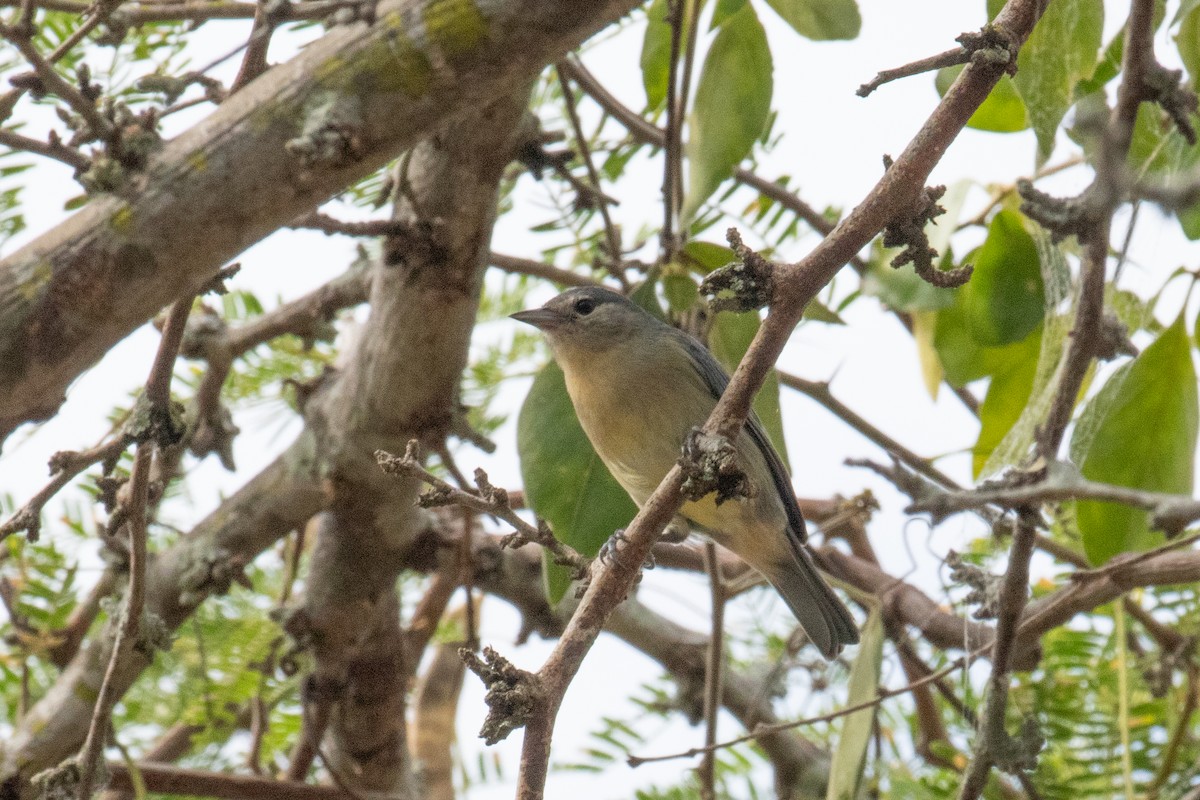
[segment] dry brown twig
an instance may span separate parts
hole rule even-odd
[[[129,543],[129,577],[124,603],[115,635],[109,660],[97,697],[87,736],[78,758],[80,778],[78,792],[80,800],[90,800],[94,778],[103,752],[113,706],[117,700],[113,677],[125,652],[136,645],[144,606],[147,551],[147,512],[151,458],[155,447],[175,443],[183,434],[170,395],[171,378],[192,303],[191,297],[178,301],[171,307],[164,325],[161,340],[145,388],[145,422],[133,433],[138,443],[130,480],[125,519]]]
[[[468,492],[453,486],[427,471],[421,464],[419,457],[419,442],[410,440],[403,456],[398,457],[381,450],[374,453],[379,464],[386,473],[413,477],[429,485],[431,490],[421,495],[417,503],[426,509],[449,505],[458,505],[496,518],[512,526],[515,532],[505,538],[505,547],[518,547],[530,542],[541,545],[551,553],[556,562],[574,568],[577,579],[587,574],[591,561],[566,544],[558,540],[542,521],[536,527],[523,519],[509,506],[506,490],[491,485],[483,469],[476,469],[474,475],[478,492]]]

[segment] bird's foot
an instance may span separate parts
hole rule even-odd
[[[625,529],[617,529],[601,547],[597,556],[598,560],[604,564],[616,562],[624,566],[625,560],[621,552],[622,547],[628,544],[628,539],[625,534]],[[653,555],[648,553],[645,561],[642,566],[646,569],[653,569],[656,565]]]

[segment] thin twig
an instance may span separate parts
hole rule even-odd
[[[560,541],[543,525],[533,526],[520,517],[509,505],[506,491],[490,484],[484,471],[476,468],[475,477],[479,493],[462,491],[424,469],[418,457],[419,442],[411,439],[403,456],[398,457],[381,450],[375,452],[376,461],[384,472],[416,478],[433,488],[417,501],[424,507],[456,505],[495,517],[512,526],[516,532],[507,537],[506,546],[519,546],[527,542],[537,543],[551,552],[557,562],[574,568],[579,575],[586,573],[590,561],[568,545]]]
[[[884,84],[907,77],[966,63],[971,57],[970,51],[963,47],[958,47],[933,56],[923,58],[897,68],[879,71],[874,79],[861,85],[856,92],[858,96],[864,98]]]
[[[706,661],[704,698],[705,748],[712,748],[717,742],[718,715],[722,690],[723,630],[726,593],[716,546],[710,539],[704,542],[704,559],[710,582],[711,614],[711,630]],[[715,780],[716,759],[712,749],[707,749],[697,771],[700,783],[702,800],[716,800]]]
[[[671,754],[642,757],[631,755],[627,757],[628,766],[635,767],[648,763],[687,758],[732,747],[755,739],[767,734],[829,722],[865,709],[875,708],[890,698],[908,693],[919,687],[933,683],[952,674],[963,667],[969,660],[980,656],[992,646],[989,644],[955,660],[937,671],[896,689],[882,689],[874,699],[841,708],[825,714],[792,721],[759,726],[745,735],[708,746],[695,748]]]
[[[1118,503],[1151,511],[1156,524],[1175,534],[1200,517],[1200,501],[1185,495],[1174,495],[1091,481],[1084,478],[1071,466],[1060,462],[1052,462],[1043,472],[1041,479],[1027,485],[986,487],[965,491],[954,491],[928,495],[915,501],[905,510],[909,513],[927,512],[939,520],[956,513],[975,510],[991,505],[1007,508],[1080,500],[1093,500]]]
[[[79,791],[80,800],[90,800],[96,769],[103,754],[104,743],[111,720],[112,708],[117,698],[115,675],[119,664],[136,642],[144,608],[147,552],[147,507],[149,496],[149,476],[155,441],[148,440],[138,443],[130,479],[130,488],[125,517],[129,543],[129,576],[125,599],[113,643],[111,653],[97,697],[87,735],[79,757],[80,778]],[[171,376],[193,300],[189,297],[178,301],[172,306],[163,328],[162,337],[145,386],[145,396],[152,408],[169,414]]]
[[[849,408],[833,395],[827,382],[810,381],[779,370],[778,375],[781,383],[806,395],[825,408],[855,430],[916,471],[949,489],[960,487],[955,481],[932,465],[929,459],[923,458],[896,441]]]
[[[0,541],[17,531],[27,531],[31,539],[35,540],[40,529],[40,516],[46,504],[74,478],[93,464],[115,462],[128,445],[130,441],[123,433],[82,452],[63,451],[54,454],[50,461],[53,478],[0,526]]]
[[[682,121],[679,116],[680,108],[678,100],[679,60],[680,54],[685,0],[667,0],[668,20],[671,30],[666,96],[666,127],[664,139],[664,166],[662,186],[663,208],[663,223],[660,238],[660,260],[667,263],[673,255],[677,246],[675,227],[677,223],[681,198],[676,191],[680,182],[676,176],[680,173],[682,157]]]
[[[1039,453],[1049,461],[1056,457],[1099,340],[1097,333],[1103,317],[1104,288],[1113,214],[1121,199],[1121,184],[1138,108],[1147,95],[1146,77],[1153,64],[1153,1],[1134,0],[1127,24],[1122,70],[1123,76],[1117,95],[1117,100],[1102,138],[1095,180],[1081,199],[1087,204],[1090,225],[1080,237],[1084,246],[1076,319],[1071,331],[1060,381],[1038,441]]]
[[[0,35],[12,43],[33,68],[47,92],[60,98],[77,114],[85,120],[91,132],[96,138],[106,142],[112,139],[114,132],[111,125],[100,113],[94,101],[89,99],[74,85],[61,76],[54,67],[37,49],[31,36],[25,35],[0,24]]]
[[[1005,724],[1010,675],[1013,661],[1014,644],[1028,596],[1029,584],[1029,565],[1035,542],[1036,528],[1030,511],[1019,518],[1009,555],[1008,569],[1001,584],[995,642],[992,654],[992,670],[989,681],[985,708],[979,722],[975,749],[960,789],[959,800],[975,800],[982,792],[992,767],[1006,750],[1012,746]]]
[[[25,136],[10,130],[0,130],[0,144],[15,150],[23,151],[53,159],[72,167],[79,172],[87,171],[91,164],[91,160],[81,152],[64,144],[56,137],[47,142]]]
[[[544,279],[563,286],[597,286],[603,284],[587,276],[538,261],[510,255],[493,252],[488,255],[492,266],[509,273],[527,275]]]
[[[612,275],[627,288],[628,284],[622,265],[623,254],[620,235],[612,219],[609,209],[609,199],[602,193],[600,177],[594,163],[590,148],[577,111],[574,92],[562,70],[556,67],[556,73],[569,119],[572,127],[579,155],[585,166],[589,180],[594,190],[595,203],[603,222],[607,245],[608,256],[606,266]]]

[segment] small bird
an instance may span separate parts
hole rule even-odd
[[[538,328],[546,335],[581,424],[601,460],[640,508],[679,459],[685,436],[706,421],[730,378],[699,340],[659,320],[622,295],[599,286],[568,289],[539,308],[513,313],[512,318]],[[811,640],[827,659],[835,657],[844,645],[858,643],[859,635],[850,613],[818,573],[806,545],[806,529],[785,468],[756,416],[751,415],[735,443],[739,462],[756,492],[718,505],[713,494],[683,504],[680,513],[693,527],[733,552],[764,575],[779,592]]]

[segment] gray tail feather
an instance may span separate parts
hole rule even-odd
[[[780,564],[766,576],[782,597],[806,633],[827,660],[834,658],[844,646],[859,643],[859,632],[849,611],[820,575],[808,553],[798,548],[794,558]]]

